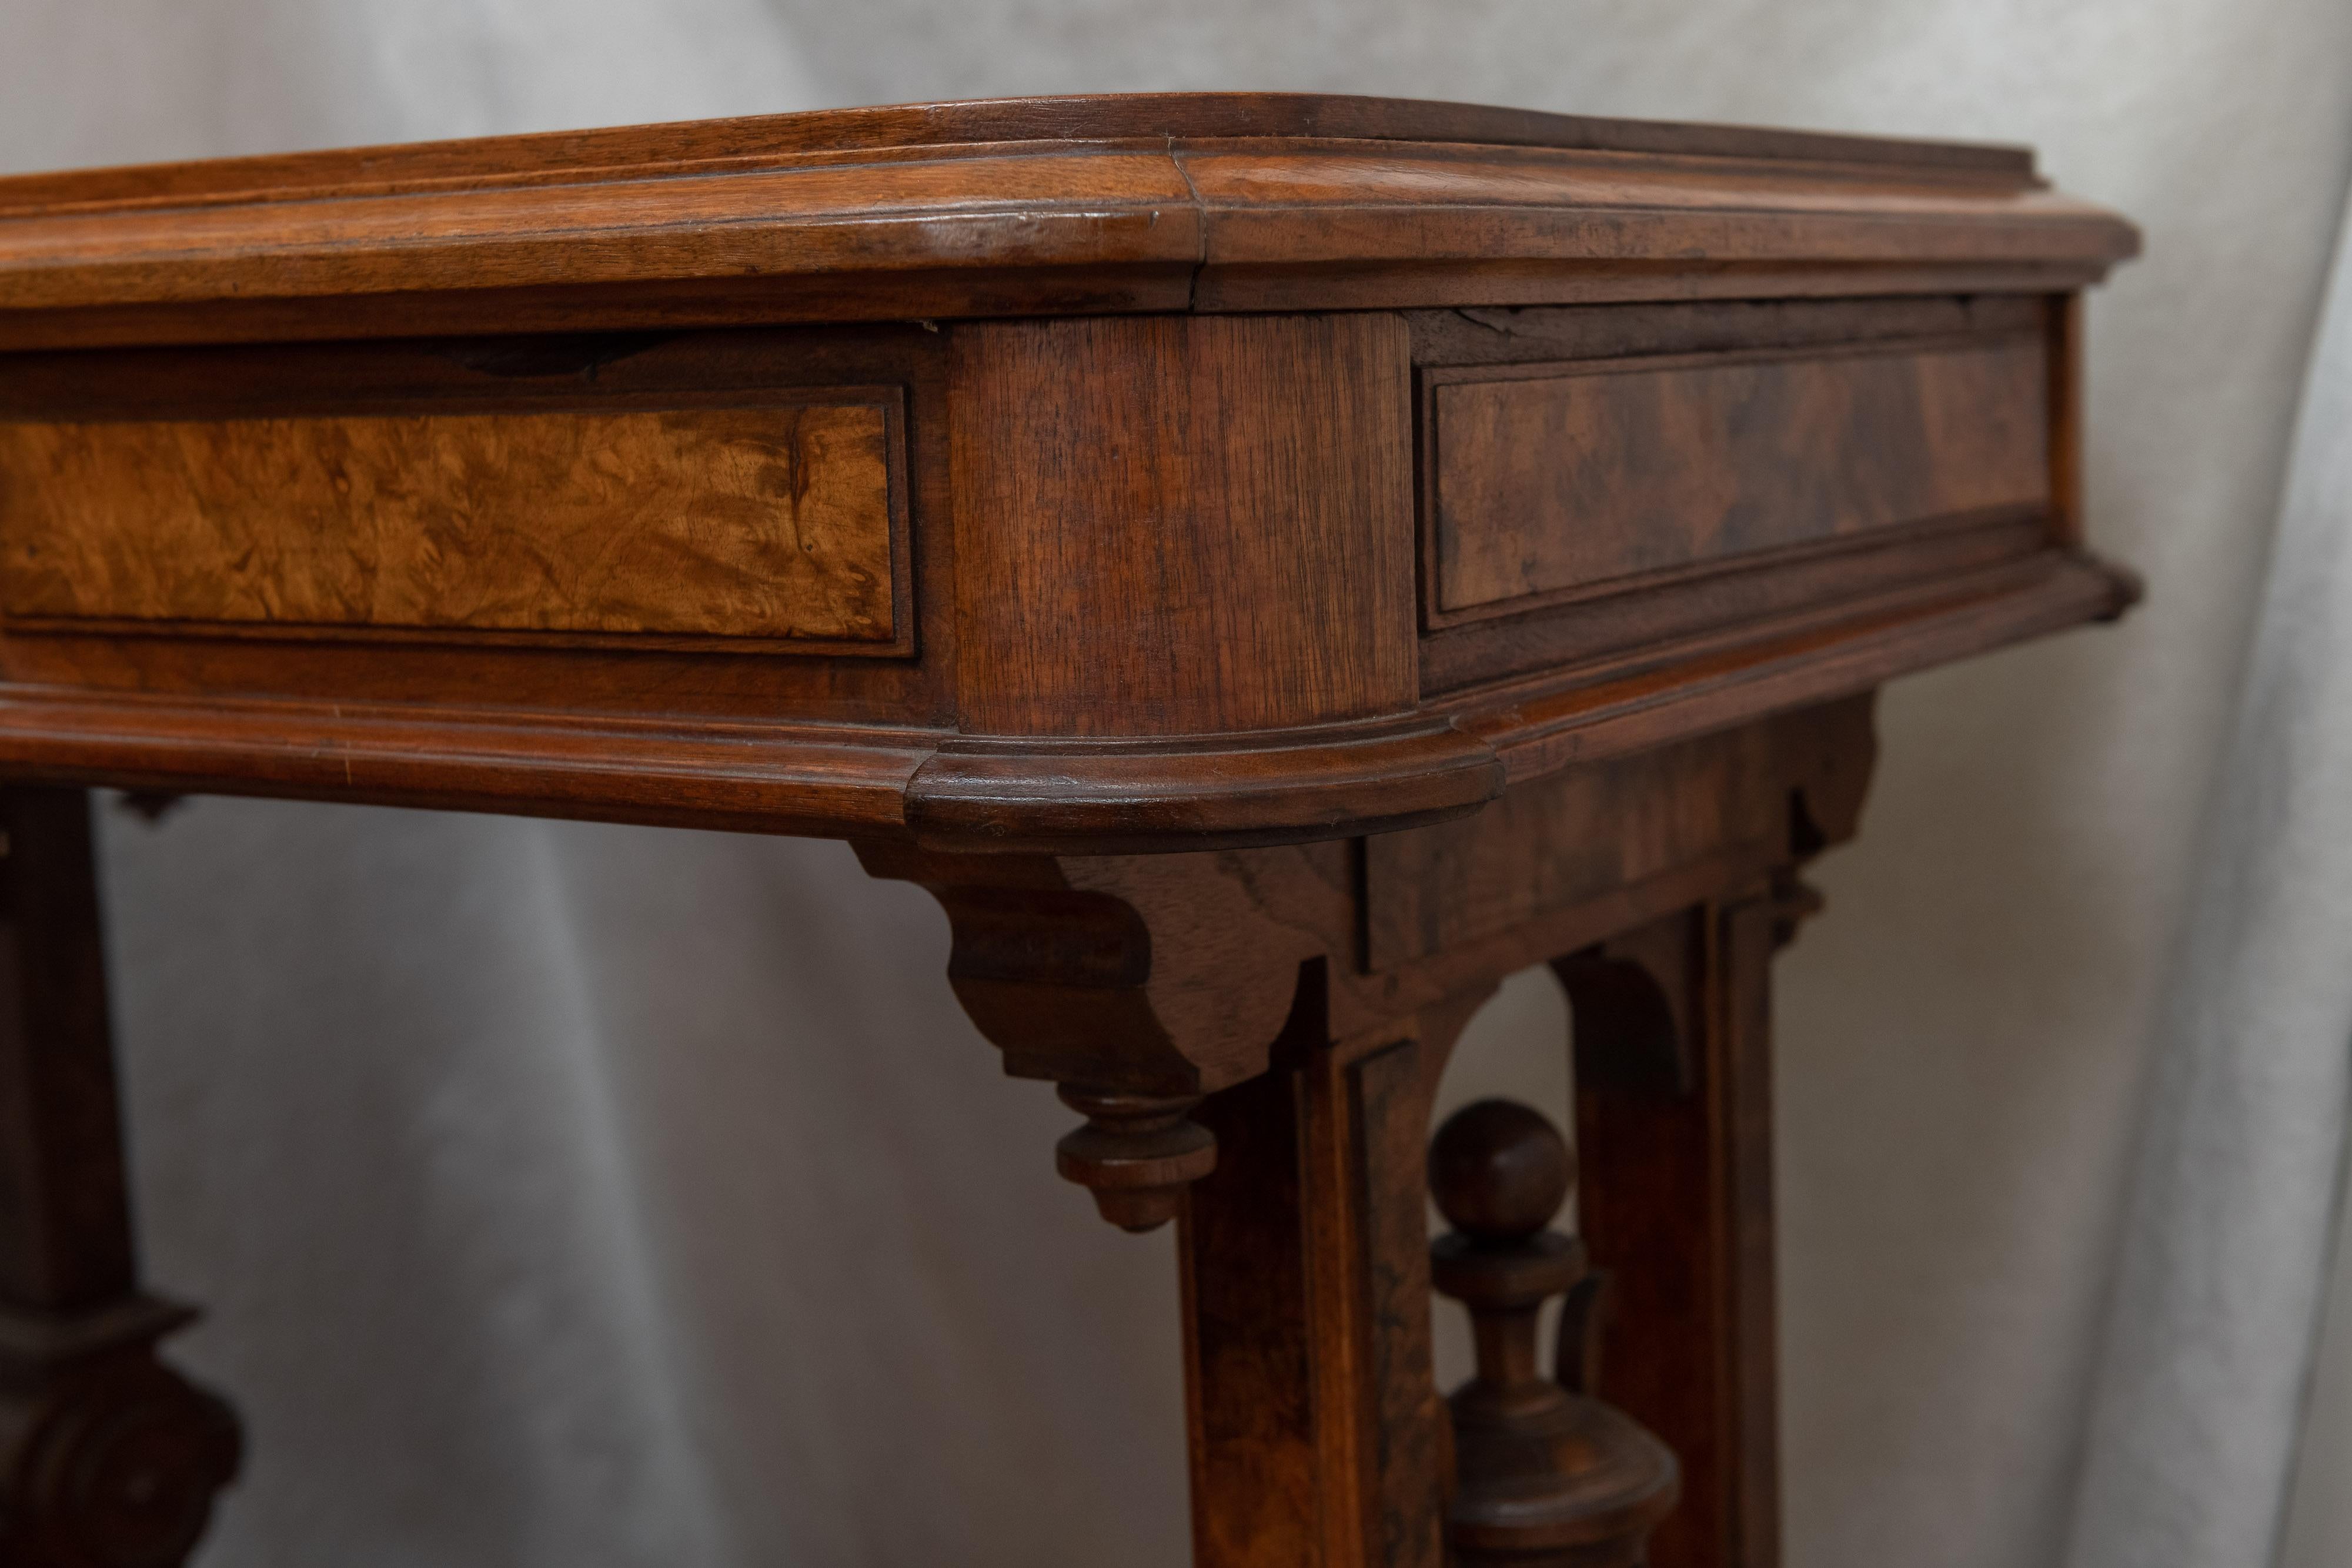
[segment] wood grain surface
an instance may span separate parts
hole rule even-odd
[[[1770,1038],[1770,955],[1803,908],[1760,883],[1628,932],[1555,965],[1572,1005],[1581,1230],[1596,1261],[1611,1271],[1612,1300],[1600,1327],[1595,1391],[1664,1437],[1682,1461],[1682,1505],[1659,1526],[1645,1561],[1650,1568],[1780,1568],[1780,1556]],[[1627,985],[1649,992],[1650,1008],[1625,1006]]]
[[[2021,151],[1590,120],[1374,99],[1179,95],[882,110],[13,179],[0,195],[0,426],[96,426],[143,451],[81,487],[51,483],[66,455],[0,444],[0,765],[31,779],[302,794],[910,838],[934,849],[1206,848],[1385,831],[1475,810],[1509,780],[1665,744],[2124,607],[2132,581],[2083,554],[2074,527],[2063,298],[2137,245],[2122,219],[2053,192]],[[692,411],[858,402],[892,398],[887,478],[852,507],[819,484],[787,517],[824,549],[779,561],[760,535],[700,533],[702,512],[641,506],[642,488],[719,492],[736,516],[772,480],[693,450],[629,448],[608,476],[551,433]],[[346,516],[323,463],[281,481],[272,421],[347,448],[402,433],[466,476],[442,497],[401,452],[356,474],[398,503]],[[1447,429],[1446,504],[1494,538],[1455,539],[1455,586],[1475,562],[1489,580],[1433,613],[1431,428]],[[1578,453],[1522,409],[1560,390],[1615,398],[1616,450]],[[1417,392],[1510,381],[1476,430]],[[175,479],[173,425],[248,432]],[[1574,507],[1538,484],[1568,461]],[[272,516],[241,510],[242,464]]]
[[[893,441],[890,405],[877,401],[663,412],[578,412],[0,424],[0,607],[16,622],[68,620],[705,636],[887,643],[893,637]]]
[[[2047,507],[2051,489],[2045,349],[2030,337],[1930,349],[1776,359],[1743,355],[1428,371],[1425,423],[1433,445],[1434,621],[1567,591],[1932,519]]]
[[[1558,774],[1508,792],[1476,817],[1365,841],[1367,957],[1374,968],[1389,968],[1497,936],[1542,914],[1719,854],[1748,862],[1770,853],[1788,832],[1787,787],[1771,788],[1792,770],[1777,752],[1787,745],[1774,725],[1731,729]],[[1867,705],[1850,705],[1862,734],[1867,735]]]
[[[0,180],[0,346],[17,349],[456,333],[1171,311],[1251,311],[2068,289],[2092,281],[2138,243],[2128,224],[2049,190],[2022,150],[1584,119],[1381,99],[1181,94],[851,110]]]
[[[952,343],[961,705],[968,731],[1078,737],[1190,734],[1405,712],[1414,701],[1409,377],[1404,325],[1391,316],[1349,315],[1282,318],[1152,318],[989,324],[959,329]]]
[[[177,204],[262,196],[326,196],[488,183],[525,184],[572,178],[743,168],[796,156],[1046,142],[1164,141],[1171,138],[1303,138],[1467,143],[1854,164],[2027,183],[2034,178],[2034,153],[2024,146],[1908,140],[1774,129],[1591,118],[1465,103],[1304,93],[1181,92],[1057,96],[848,108],[815,111],[9,176],[0,182],[0,214],[95,204]]]

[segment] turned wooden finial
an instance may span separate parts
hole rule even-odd
[[[1156,1228],[1176,1216],[1186,1186],[1214,1169],[1217,1155],[1213,1134],[1185,1116],[1201,1096],[1148,1096],[1063,1084],[1058,1090],[1061,1100],[1087,1117],[1087,1124],[1064,1136],[1056,1146],[1057,1167],[1062,1176],[1089,1188],[1103,1217],[1124,1229],[1139,1234]]]
[[[1435,1289],[1468,1307],[1474,1324],[1478,1374],[1450,1396],[1458,1479],[1448,1521],[1456,1557],[1463,1564],[1545,1568],[1634,1568],[1644,1561],[1647,1536],[1675,1502],[1680,1484],[1677,1462],[1660,1441],[1624,1415],[1544,1374],[1538,1359],[1538,1318],[1544,1302],[1557,1294],[1586,1295],[1590,1275],[1581,1242],[1548,1228],[1574,1186],[1574,1157],[1558,1131],[1538,1112],[1512,1102],[1486,1099],[1458,1111],[1440,1130],[1429,1151],[1430,1183],[1440,1209],[1454,1228],[1432,1245]],[[1590,1371],[1582,1365],[1560,1371],[1580,1384]]]

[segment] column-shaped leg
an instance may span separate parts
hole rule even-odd
[[[215,1495],[233,1479],[240,1454],[237,1425],[226,1406],[158,1362],[154,1343],[194,1314],[139,1291],[123,1160],[87,797],[79,790],[0,788],[0,1561],[15,1568],[170,1568],[184,1560],[206,1527]]]
[[[950,984],[1013,1074],[1055,1081],[1087,1124],[1062,1142],[1058,1165],[1125,1228],[1182,1218],[1197,1560],[1205,1568],[1437,1568],[1444,1560],[1450,1429],[1432,1376],[1424,1160],[1437,1074],[1474,1001],[1560,935],[1605,932],[1633,911],[1762,876],[1756,833],[1787,832],[1792,859],[1844,835],[1855,790],[1817,789],[1804,781],[1851,761],[1858,710],[1841,709],[1828,740],[1806,727],[1788,740],[1798,759],[1703,758],[1686,787],[1703,806],[1727,789],[1762,803],[1727,817],[1740,836],[1689,875],[1596,884],[1589,901],[1563,904],[1549,883],[1514,893],[1510,868],[1545,860],[1542,817],[1494,817],[1491,836],[1374,867],[1345,844],[1123,858],[942,853],[895,843],[859,846],[868,870],[929,887],[951,918]],[[1767,879],[1559,962],[1577,1010],[1583,1228],[1595,1263],[1616,1275],[1618,1305],[1598,1346],[1578,1331],[1595,1321],[1589,1281],[1570,1291],[1562,1381],[1620,1409],[1666,1442],[1682,1461],[1685,1501],[1651,1541],[1656,1568],[1773,1568],[1778,1538],[1765,964],[1791,906]],[[1442,931],[1446,917],[1469,921],[1477,940],[1371,956],[1402,927]],[[1400,898],[1410,921],[1376,914]]]
[[[1218,1138],[1218,1166],[1190,1187],[1182,1223],[1196,1563],[1214,1568],[1442,1568],[1450,1437],[1432,1363],[1425,1155],[1434,1086],[1454,1040],[1486,988],[1383,1032],[1336,1046],[1324,1042],[1321,1017],[1294,1017],[1269,1072],[1209,1098],[1197,1114]]]
[[[1053,1080],[1087,1124],[1060,1141],[1057,1163],[1121,1227],[1141,1230],[1171,1215],[1181,1218],[1196,1563],[1213,1568],[1442,1568],[1449,1435],[1432,1366],[1425,1157],[1434,1086],[1458,1032],[1493,982],[1475,973],[1390,995],[1352,994],[1335,1039],[1333,995],[1347,982],[1360,928],[1352,852],[1345,843],[1137,858],[952,854],[868,843],[858,850],[869,872],[919,883],[937,896],[951,919],[950,985],[1014,1075]]]
[[[1792,885],[1697,907],[1556,965],[1574,1003],[1581,1231],[1596,1264],[1611,1272],[1612,1298],[1601,1324],[1596,1392],[1658,1434],[1677,1454],[1684,1470],[1683,1503],[1652,1538],[1654,1568],[1776,1568],[1780,1555],[1769,962],[1809,896]]]

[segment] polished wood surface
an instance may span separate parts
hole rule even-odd
[[[1508,612],[1530,601],[1650,574],[1731,563],[1757,554],[1844,540],[1866,531],[1997,513],[2042,515],[2049,503],[2044,343],[2032,339],[1759,361],[1734,354],[1434,371],[1423,375],[1433,457],[1433,619]]]
[[[1510,791],[1482,813],[1414,832],[1375,836],[1364,846],[1367,958],[1378,970],[1476,946],[1521,931],[1551,911],[1716,861],[1732,871],[1761,869],[1787,857],[1793,801],[1850,831],[1872,758],[1867,704],[1851,700],[1799,711],[1772,722],[1721,731],[1563,771]]]
[[[1813,905],[1798,869],[1855,831],[1874,755],[1871,694],[1902,674],[2124,612],[2138,586],[2084,539],[2079,292],[2137,247],[2127,223],[2051,190],[2023,150],[1580,119],[1475,107],[1283,95],[1168,95],[903,107],[0,180],[0,773],[11,841],[0,1080],[0,1510],[26,1568],[166,1568],[236,1468],[234,1421],[152,1357],[180,1314],[135,1285],[106,1051],[81,788],[243,792],[845,837],[869,872],[930,891],[951,927],[948,984],[1013,1075],[1054,1083],[1074,1121],[1053,1157],[1118,1227],[1181,1230],[1195,1560],[1208,1568],[1440,1568],[1444,1562],[1775,1568],[1779,1547],[1768,960]],[[1430,1115],[1454,1040],[1503,976],[1549,963],[1572,1001],[1579,1235],[1510,1173],[1558,1147],[1531,1111],[1484,1113],[1439,1150],[1439,1196],[1456,1224],[1434,1278],[1481,1322],[1481,1375],[1448,1406],[1431,1370]],[[151,1425],[94,1492],[42,1479],[128,1401]],[[1535,1307],[1558,1297],[1559,1333],[1545,1365]]]
[[[1444,1511],[1453,1475],[1445,1409],[1433,1375],[1424,1151],[1436,1085],[1458,1036],[1492,983],[1473,983],[1409,1012],[1344,1035],[1315,972],[1301,971],[1296,1006],[1275,1043],[1270,1071],[1206,1102],[1200,1114],[1219,1141],[1218,1168],[1193,1186],[1181,1217],[1195,1562],[1202,1568],[1276,1568],[1302,1561],[1441,1568],[1447,1559]]]
[[[1172,94],[866,110],[0,180],[0,345],[22,347],[648,327],[1110,311],[1313,309],[1675,298],[2065,289],[2091,280],[2136,245],[2126,225],[2048,190],[2022,150],[1594,120],[1437,104],[1278,94]]]
[[[1685,1477],[1681,1506],[1659,1525],[1652,1548],[1659,1563],[1770,1564],[1779,1561],[1779,1423],[1769,958],[1813,904],[1784,869],[1556,962],[1574,1017],[1577,1139],[1588,1179],[1580,1205],[1583,1236],[1612,1273],[1609,1309],[1591,1331],[1594,1370],[1589,1387],[1654,1430],[1677,1453]]]
[[[1198,1101],[1190,1119],[1213,1135],[1213,1159],[1180,1208],[1186,1270],[1196,1559],[1204,1564],[1442,1563],[1448,1419],[1432,1372],[1425,1152],[1433,1101],[1458,1031],[1500,977],[1551,958],[1578,959],[1629,934],[1704,921],[1760,887],[1777,920],[1796,909],[1770,892],[1799,862],[1853,834],[1874,753],[1867,699],[1796,712],[1717,741],[1696,738],[1663,768],[1637,757],[1574,766],[1474,816],[1374,840],[1206,853],[1087,857],[923,854],[861,844],[869,870],[919,881],[942,902],[953,927],[950,983],[1013,1073]],[[1772,1568],[1771,1519],[1749,1508],[1746,1550],[1723,1545],[1721,1494],[1769,1495],[1776,1468],[1769,1354],[1759,1365],[1753,1302],[1769,1295],[1769,1186],[1759,1198],[1754,1127],[1669,1087],[1675,1140],[1658,1158],[1690,1166],[1654,1189],[1631,1186],[1610,1158],[1589,1155],[1580,1197],[1594,1263],[1620,1281],[1595,1392],[1660,1431],[1700,1437],[1683,1458],[1688,1502],[1708,1523],[1656,1534],[1655,1563]],[[1579,1061],[1722,1051],[1721,1019],[1764,1004],[1761,965],[1744,958],[1737,969],[1670,970],[1668,983],[1717,998],[1696,1014],[1662,1012],[1647,977],[1622,1007],[1606,1008],[1570,962]],[[1427,940],[1367,954],[1361,941],[1400,884],[1369,881],[1358,857],[1385,844],[1402,866],[1481,868],[1447,886],[1446,902],[1465,912]],[[1557,875],[1558,845],[1608,840],[1644,821],[1686,822],[1625,862],[1586,860],[1582,875]],[[1738,1298],[1720,1283],[1724,1202],[1749,1216]],[[1717,1283],[1644,1321],[1633,1307],[1691,1278]],[[1644,1224],[1610,1228],[1595,1220],[1608,1204],[1638,1206]],[[1751,1099],[1764,1040],[1749,1034],[1739,1055]],[[1727,1423],[1741,1438],[1727,1448],[1712,1436]]]
[[[1539,1364],[1538,1330],[1545,1303],[1561,1297],[1564,1321],[1596,1284],[1582,1241],[1549,1228],[1575,1185],[1574,1156],[1548,1117],[1514,1101],[1485,1100],[1462,1108],[1436,1131],[1428,1156],[1433,1197],[1452,1228],[1432,1245],[1433,1283],[1439,1293],[1462,1302],[1472,1318],[1477,1372],[1448,1398],[1459,1482],[1447,1510],[1454,1560],[1465,1568],[1634,1568],[1647,1560],[1649,1536],[1675,1509],[1681,1485],[1678,1461],[1656,1437],[1585,1391],[1594,1369],[1583,1361],[1560,1360],[1555,1374]]]
[[[0,545],[0,605],[15,626],[58,622],[207,622],[212,632],[320,627],[609,633],[660,632],[720,638],[889,643],[893,634],[893,402],[890,395],[867,402],[663,413],[472,414],[0,425],[0,470],[9,475],[8,536]]]
[[[606,582],[615,601],[512,605],[483,627],[467,580],[356,648],[236,646],[204,620],[90,625],[37,613],[0,623],[0,763],[25,774],[161,789],[323,790],[373,800],[1057,850],[1192,847],[1380,831],[1477,808],[1512,779],[1822,697],[2122,606],[2132,584],[2081,553],[2062,498],[2065,296],[2137,245],[2127,224],[2051,192],[2017,151],[1642,125],[1376,100],[1183,95],[889,110],[0,181],[0,423],[331,421],[310,430],[563,429],[688,402],[747,412],[895,388],[903,410],[905,541],[891,559],[887,642],[879,597],[745,605],[736,557],[702,561],[667,606]],[[545,527],[488,479],[470,484],[447,554],[478,561]],[[593,645],[618,622],[674,642],[615,657]],[[1627,433],[1570,465],[1562,423]],[[43,437],[19,432],[1,472],[40,474]],[[358,539],[389,524],[371,507],[323,517]],[[357,553],[306,569],[331,585],[365,575]],[[854,574],[874,575],[870,487],[861,525]],[[638,547],[702,528],[675,513]]]
[[[1390,316],[1161,317],[972,326],[955,335],[950,379],[956,422],[954,478],[959,514],[984,523],[960,536],[959,663],[992,675],[961,705],[965,725],[982,733],[1076,738],[1252,731],[1408,712],[1415,698],[1409,421],[1399,395],[1409,373],[1404,327]],[[1088,627],[1084,657],[1072,657],[1070,626]]]

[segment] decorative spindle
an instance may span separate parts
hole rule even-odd
[[[1200,1096],[1147,1096],[1063,1084],[1058,1091],[1062,1101],[1088,1118],[1087,1124],[1064,1136],[1056,1146],[1057,1168],[1062,1176],[1090,1189],[1104,1218],[1124,1229],[1139,1234],[1156,1228],[1176,1216],[1186,1186],[1215,1168],[1215,1138],[1207,1129],[1185,1118]]]
[[[1680,1482],[1676,1460],[1659,1440],[1622,1414],[1544,1374],[1538,1362],[1538,1318],[1545,1301],[1566,1293],[1584,1312],[1594,1295],[1581,1242],[1547,1228],[1574,1186],[1574,1158],[1559,1132],[1540,1113],[1513,1102],[1486,1099],[1458,1111],[1440,1130],[1429,1151],[1430,1179],[1439,1207],[1454,1229],[1432,1245],[1434,1288],[1468,1307],[1475,1337],[1477,1375],[1450,1396],[1458,1478],[1448,1520],[1456,1559],[1467,1568],[1639,1568],[1650,1531],[1675,1504]],[[1561,1367],[1564,1379],[1582,1384],[1591,1367]]]
[[[10,1111],[0,1122],[0,1563],[11,1568],[176,1568],[196,1546],[218,1495],[238,1472],[243,1439],[230,1408],[156,1358],[158,1343],[193,1322],[194,1312],[152,1297],[140,1288],[121,1156],[120,1114],[107,1013],[101,930],[88,800],[80,789],[0,788],[0,1096]]]

